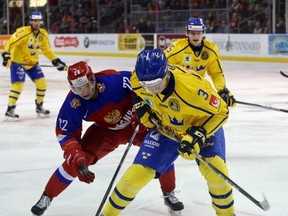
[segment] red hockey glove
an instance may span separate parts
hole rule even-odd
[[[80,181],[88,183],[88,184],[94,181],[95,177],[94,173],[89,170],[86,165],[86,155],[84,151],[82,149],[78,148],[74,148],[70,150],[65,152],[64,153],[64,157],[68,166],[71,166],[76,168],[79,172],[78,177]]]
[[[64,152],[64,157],[68,166],[75,166],[77,167],[82,164],[86,162],[86,155],[83,151],[82,149],[78,148],[74,148]]]
[[[78,175],[78,179],[81,181],[89,184],[93,182],[95,178],[95,174],[89,170],[85,163],[82,164],[78,166],[80,174]]]

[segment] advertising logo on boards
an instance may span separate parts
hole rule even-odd
[[[178,39],[182,38],[186,38],[187,36],[183,34],[158,34],[157,37],[157,47],[162,50],[166,49],[172,42]]]
[[[138,34],[119,34],[118,37],[118,49],[121,51],[140,51],[144,49],[153,49],[154,47],[154,43],[153,34],[144,34],[146,35]]]
[[[288,55],[288,36],[286,35],[282,35],[278,34],[280,35],[269,35],[269,42],[268,40],[269,46],[269,54],[275,55],[277,54],[284,55]]]
[[[79,45],[79,41],[77,37],[78,36],[69,37],[71,36],[57,36],[54,41],[54,44],[56,48],[67,47],[73,47],[77,48]]]
[[[100,39],[96,40],[93,40],[88,37],[85,37],[83,43],[84,43],[84,47],[87,48],[90,46],[96,45],[99,46],[109,46],[113,45],[111,46],[115,45],[115,42],[112,40],[98,40]]]

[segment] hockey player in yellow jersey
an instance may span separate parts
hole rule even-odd
[[[184,158],[188,160],[193,160],[197,157],[192,152],[199,154],[226,175],[229,176],[226,162],[225,147],[225,142],[221,141],[223,130],[219,130],[227,120],[229,111],[226,103],[217,93],[211,85],[209,81],[197,74],[189,71],[185,68],[180,66],[169,65],[164,52],[159,49],[154,49],[149,51],[145,50],[138,54],[135,70],[131,78],[131,85],[138,97],[135,99],[134,104],[135,111],[141,123],[150,128],[135,158],[133,163],[126,171],[116,186],[105,205],[102,214],[104,216],[112,216],[119,215],[124,208],[135,198],[138,192],[154,178],[156,178],[167,169],[168,166],[176,160],[179,154]],[[213,171],[201,162],[196,159],[200,171],[207,182],[209,193],[212,200],[212,204],[217,216],[235,216],[233,192],[231,185],[226,182]],[[166,129],[166,131],[157,128],[151,120],[152,118],[157,119]],[[174,140],[166,134],[167,130],[173,133],[182,140],[179,142]]]
[[[169,64],[182,66],[194,71],[198,74],[204,77],[206,73],[210,76],[213,82],[214,86],[218,93],[228,105],[228,106],[232,107],[236,106],[236,101],[232,93],[227,89],[226,84],[225,78],[218,48],[216,44],[206,39],[205,38],[206,27],[202,19],[197,17],[191,17],[187,22],[186,26],[186,30],[187,38],[180,39],[175,41],[166,49],[164,51],[169,63]]]
[[[42,70],[38,63],[40,50],[46,56],[59,71],[63,71],[66,67],[66,64],[56,57],[55,53],[51,50],[48,32],[40,27],[43,19],[41,12],[37,11],[31,12],[30,21],[30,26],[24,26],[17,29],[11,36],[5,45],[2,55],[3,61],[3,66],[10,67],[11,79],[12,86],[11,87],[8,100],[8,107],[5,114],[6,118],[18,119],[19,115],[15,113],[16,103],[23,89],[25,80],[26,73],[35,84],[36,88],[36,97],[35,101],[36,107],[36,113],[39,115],[49,115],[50,111],[43,108],[43,103],[46,91],[47,84]]]

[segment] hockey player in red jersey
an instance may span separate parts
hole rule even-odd
[[[136,96],[131,88],[130,83],[131,71],[125,71],[105,70],[94,74],[86,62],[80,61],[68,67],[68,79],[71,89],[62,105],[57,118],[56,127],[56,133],[60,146],[64,153],[64,161],[56,170],[52,175],[46,185],[44,191],[39,200],[31,209],[33,215],[42,215],[50,204],[52,200],[64,191],[72,182],[77,177],[81,181],[89,184],[93,182],[95,177],[94,173],[86,169],[84,173],[80,168],[84,165],[87,167],[94,164],[122,144],[128,143],[134,131],[135,122],[132,122],[133,113],[133,109],[132,102]],[[172,209],[178,211],[184,208],[183,204],[176,198],[174,193],[175,185],[175,177],[173,163],[170,168],[159,178],[160,183],[166,205]],[[134,140],[133,144],[139,146],[142,142],[146,134],[146,129],[144,126],[139,131]],[[82,137],[82,127],[83,121],[91,122],[93,123],[85,132]]]

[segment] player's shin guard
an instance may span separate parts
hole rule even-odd
[[[19,97],[23,89],[24,85],[24,83],[22,82],[16,82],[12,84],[9,94],[8,103],[9,106],[11,106],[15,105],[18,100]]]
[[[64,162],[60,167],[56,169],[56,170],[50,178],[45,188],[45,193],[49,196],[53,198],[56,197],[66,189],[73,181],[77,176],[77,171],[71,168]]]
[[[46,79],[44,77],[34,80],[34,82],[36,86],[36,102],[39,103],[43,102],[46,92],[47,86]]]
[[[202,174],[205,178],[207,182],[209,190],[210,195],[212,199],[212,205],[215,211],[217,216],[233,216],[234,214],[234,201],[232,189],[232,186],[226,182],[220,177],[212,170],[202,163],[200,163],[199,169]],[[207,162],[208,161],[226,175],[229,176],[228,171],[227,165],[223,159],[217,156],[209,158],[206,158]]]
[[[136,196],[139,191],[155,177],[155,170],[152,169],[139,164],[132,164],[127,170],[121,179],[116,186],[104,207],[104,212],[103,210],[104,215],[113,216],[119,215],[124,208],[130,204],[130,203]]]

